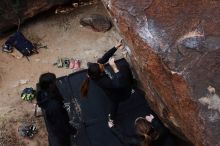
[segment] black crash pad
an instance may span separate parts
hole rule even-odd
[[[70,123],[79,128],[79,133],[77,137],[73,138],[73,143],[78,146],[124,146],[117,137],[111,130],[107,125],[108,115],[111,111],[112,103],[100,88],[91,81],[89,89],[88,98],[80,98],[80,86],[86,76],[87,70],[83,70],[78,72],[65,76],[58,78],[57,85],[64,99],[65,105],[70,117]],[[116,121],[117,125],[125,136],[130,136],[135,135],[134,124],[135,119],[140,116],[144,116],[151,112],[144,98],[143,92],[137,89],[135,91],[128,100],[120,104],[117,112]],[[130,70],[129,65],[125,59],[121,59],[115,62],[120,68],[125,68],[129,69],[128,74]],[[109,66],[106,65],[107,70],[111,73],[112,72]]]

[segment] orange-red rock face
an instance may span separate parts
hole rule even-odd
[[[116,26],[117,26],[132,52],[131,57],[135,69],[147,96],[146,97],[152,107],[158,114],[165,124],[180,136],[183,135],[197,146],[215,146],[220,145],[220,53],[220,0],[126,0],[102,0],[112,17]]]

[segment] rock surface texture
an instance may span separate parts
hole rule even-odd
[[[19,18],[21,23],[25,20],[25,19],[30,18],[37,14],[46,10],[47,10],[53,6],[62,4],[73,1],[74,0],[1,0],[0,3],[0,34],[6,31],[12,27],[17,26],[19,23]]]
[[[111,29],[112,25],[110,19],[109,21],[108,17],[98,14],[92,14],[87,16],[86,16],[80,19],[80,23],[82,26],[90,28],[95,31],[100,32],[105,32]]]
[[[220,146],[220,75],[220,0],[207,0],[203,1],[199,0],[126,0],[102,0],[106,8],[109,12],[117,28],[118,28],[131,50],[131,59],[136,72],[146,93],[146,98],[163,122],[178,135],[187,139],[197,146]]]

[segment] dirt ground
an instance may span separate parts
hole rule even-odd
[[[47,146],[47,134],[45,128],[43,119],[33,117],[34,111],[34,105],[35,101],[31,102],[24,101],[20,98],[20,94],[23,89],[27,87],[34,87],[38,80],[40,74],[47,72],[54,72],[58,77],[69,74],[74,71],[70,69],[58,68],[52,64],[56,62],[58,57],[65,57],[79,59],[82,61],[81,68],[86,68],[86,63],[89,61],[96,61],[97,57],[102,56],[103,53],[114,45],[121,38],[114,27],[109,31],[105,33],[95,32],[87,28],[81,27],[79,23],[80,18],[89,14],[98,13],[107,15],[102,3],[100,3],[89,6],[80,7],[68,14],[42,14],[34,18],[22,26],[21,30],[25,36],[33,42],[39,42],[44,45],[48,45],[48,49],[41,48],[38,54],[29,57],[30,62],[25,58],[17,59],[6,53],[0,53],[0,129],[0,146]],[[37,125],[38,133],[31,139],[20,137],[17,131],[18,126],[25,121],[32,121]],[[123,56],[119,50],[116,54],[116,58],[120,58]],[[3,44],[6,38],[0,40],[0,44]]]

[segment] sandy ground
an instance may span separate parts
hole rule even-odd
[[[48,49],[40,49],[39,53],[30,57],[30,62],[28,62],[26,58],[17,59],[6,53],[0,53],[0,129],[0,146],[47,146],[47,135],[45,129],[44,123],[42,118],[37,118],[33,117],[35,101],[29,102],[21,100],[20,94],[23,89],[27,87],[34,87],[39,78],[40,74],[47,72],[53,72],[59,77],[74,72],[70,69],[58,68],[52,65],[56,61],[58,57],[66,57],[80,59],[82,62],[81,68],[86,68],[86,63],[89,61],[96,61],[97,57],[102,56],[102,54],[116,43],[116,40],[120,40],[120,37],[114,27],[109,31],[105,33],[95,32],[89,29],[81,27],[79,23],[80,18],[89,14],[98,13],[107,15],[103,5],[99,3],[94,5],[78,8],[69,14],[61,14],[57,15],[53,14],[49,15],[42,14],[24,25],[21,29],[25,36],[34,42],[39,42],[44,45],[48,45]],[[38,131],[34,138],[30,139],[20,137],[17,132],[17,127],[24,121],[32,121],[37,125]],[[116,54],[116,58],[121,58],[122,54],[119,50]],[[2,45],[6,38],[0,40],[0,44]],[[21,80],[28,81],[24,84],[20,84]]]

